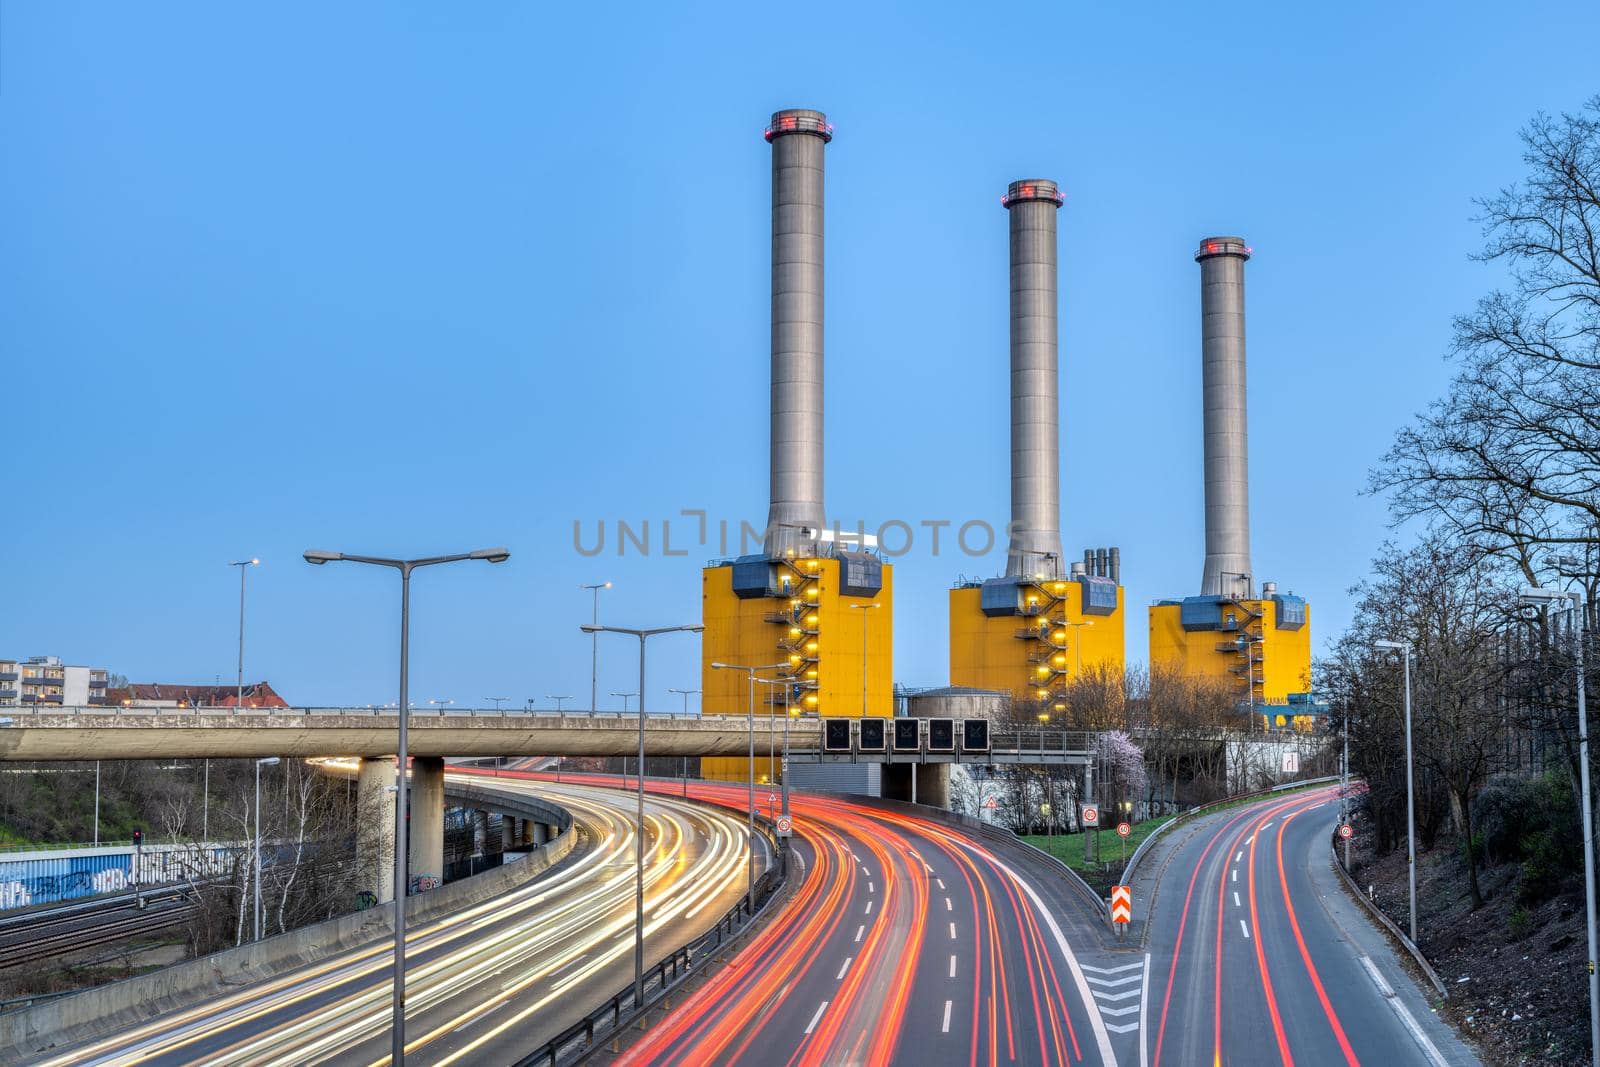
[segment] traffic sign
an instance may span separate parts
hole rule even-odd
[[[1081,821],[1084,826],[1094,827],[1098,827],[1099,823],[1099,810],[1097,806],[1092,804],[1084,804],[1081,810]]]
[[[1129,923],[1131,919],[1131,886],[1117,885],[1112,887],[1111,902],[1111,914],[1113,923]]]
[[[787,837],[791,836],[792,828],[792,821],[790,816],[786,815],[780,815],[776,821],[777,832],[780,837]]]
[[[982,807],[987,810],[996,810],[998,807],[998,802],[996,797],[989,797],[983,802]]]
[[[1353,836],[1353,828],[1349,823],[1343,823],[1339,828],[1338,832],[1340,837],[1347,840]]]
[[[1282,773],[1287,774],[1298,774],[1300,768],[1298,751],[1294,750],[1287,750],[1282,753]]]
[[[1131,832],[1131,827],[1129,823],[1125,822],[1119,822],[1116,827],[1116,831],[1119,836],[1124,838],[1128,837]]]

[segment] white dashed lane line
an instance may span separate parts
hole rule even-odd
[[[828,1005],[828,1001],[823,1001],[819,1006],[812,1018],[805,1029],[804,1033],[808,1035],[812,1033]]]
[[[865,927],[863,925],[859,926],[854,939],[855,942],[859,943],[862,939]]]
[[[950,956],[949,971],[949,977],[953,979],[956,977],[957,962],[957,956],[953,954]]]
[[[949,925],[949,933],[952,940],[956,939],[957,935],[955,922],[951,922]]]
[[[945,1000],[943,1019],[941,1032],[945,1033],[949,1033],[952,1004],[951,1000]]]
[[[1243,935],[1246,939],[1250,939],[1250,933],[1246,922],[1241,918],[1239,921]]]
[[[848,970],[853,958],[846,958],[841,968],[836,977],[836,981],[843,979]]]

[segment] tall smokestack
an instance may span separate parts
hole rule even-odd
[[[824,150],[833,133],[821,111],[790,109],[774,113],[765,135],[772,146],[771,414],[770,504],[764,546],[768,556],[810,552],[824,523],[823,488],[823,266]]]
[[[1241,237],[1218,236],[1204,239],[1195,255],[1201,271],[1205,532],[1206,551],[1201,590],[1202,595],[1254,595],[1249,537],[1248,459],[1244,293],[1244,265],[1251,252]]]
[[[1057,268],[1057,212],[1064,198],[1053,180],[1030,179],[1012,182],[1002,202],[1009,212],[1010,246],[1011,487],[1011,529],[1006,574],[1015,577],[1061,577],[1064,569],[1060,537]]]

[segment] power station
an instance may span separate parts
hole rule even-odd
[[[1151,667],[1222,680],[1267,725],[1307,728],[1317,707],[1310,699],[1311,638],[1309,605],[1300,597],[1279,592],[1274,582],[1256,583],[1250,555],[1244,269],[1252,251],[1240,237],[1222,236],[1205,238],[1194,256],[1201,269],[1202,371],[1205,526],[1205,556],[1199,595],[1157,602],[1148,612]]]
[[[702,690],[705,714],[745,716],[750,701],[759,715],[814,713],[824,717],[893,714],[892,569],[865,543],[828,531],[823,502],[824,322],[824,157],[833,132],[821,111],[792,109],[776,112],[764,134],[772,149],[770,504],[762,552],[715,563],[703,570]],[[745,759],[704,759],[705,777],[743,781],[749,772]],[[768,668],[758,675],[772,684],[753,683],[747,671],[715,668],[715,663]],[[757,778],[774,782],[777,770],[762,754],[757,764]]]
[[[1123,595],[1119,549],[1086,549],[1081,563],[1063,559],[1060,520],[1058,266],[1057,216],[1064,198],[1054,180],[1028,179],[1012,182],[1001,201],[1008,214],[1010,241],[1010,365],[1011,515],[1006,574],[986,581],[960,581],[949,593],[950,678],[953,685],[1009,692],[1013,700],[1045,717],[1066,709],[1068,689],[1087,672],[1112,671],[1120,681],[1125,655]]]
[[[774,114],[765,132],[772,159],[769,511],[760,552],[712,562],[702,573],[702,688],[706,715],[813,715],[827,717],[893,716],[893,571],[866,536],[830,531],[824,506],[824,157],[834,132],[821,111],[791,108]],[[1067,710],[1075,681],[1098,676],[1121,684],[1125,660],[1124,594],[1118,548],[1086,548],[1080,560],[1064,555],[1061,538],[1058,217],[1065,198],[1054,180],[1035,178],[1011,182],[1002,201],[1009,225],[1010,389],[1010,517],[1005,574],[988,580],[959,580],[949,593],[950,680],[954,686],[1008,693],[1015,707],[1045,720]],[[1157,602],[1148,610],[1152,668],[1216,680],[1269,726],[1307,727],[1320,707],[1310,700],[1310,612],[1305,600],[1255,580],[1250,557],[1243,268],[1252,251],[1238,237],[1211,237],[1195,253],[1201,270],[1205,558],[1199,595]],[[702,771],[709,778],[744,781],[750,770],[744,758],[707,758]],[[760,753],[757,779],[776,782],[779,768]]]

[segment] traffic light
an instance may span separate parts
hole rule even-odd
[[[823,746],[825,752],[846,753],[850,751],[850,719],[834,718],[824,720],[824,733]]]
[[[885,752],[885,726],[883,718],[861,718],[859,722],[859,749],[863,752]]]
[[[954,727],[954,721],[946,718],[934,718],[928,720],[928,751],[938,753],[950,753],[954,751],[955,744]]]
[[[137,828],[132,831],[132,842],[136,848],[142,847],[143,831]]]
[[[894,723],[894,749],[898,752],[913,752],[919,750],[921,737],[921,720],[910,718],[895,718]]]
[[[967,719],[962,721],[962,751],[967,752],[987,752],[989,748],[989,721],[985,719]]]

